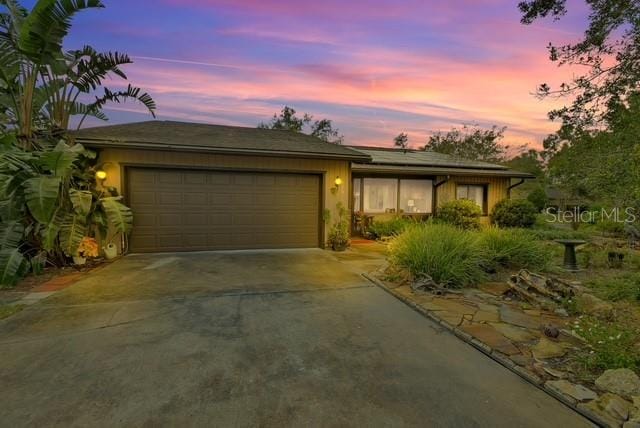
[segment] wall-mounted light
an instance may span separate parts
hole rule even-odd
[[[97,170],[95,174],[96,179],[103,181],[107,178],[107,174],[106,171],[102,170]]]
[[[341,176],[337,176],[334,182],[335,186],[337,187],[341,186],[343,182],[341,178],[339,177]]]

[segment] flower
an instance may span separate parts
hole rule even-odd
[[[84,237],[78,247],[77,254],[83,257],[97,257],[99,253],[98,245],[95,239],[91,237]]]

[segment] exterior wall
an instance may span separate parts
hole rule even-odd
[[[491,213],[494,206],[500,201],[509,197],[508,193],[508,189],[510,185],[510,179],[506,177],[484,177],[462,176],[451,176],[447,182],[439,186],[436,191],[436,205],[439,206],[444,203],[456,199],[456,187],[458,183],[463,184],[478,184],[487,186],[487,214]],[[481,220],[483,224],[490,224],[489,215],[484,215]],[[438,176],[437,182],[445,180],[445,176]]]
[[[341,201],[345,208],[350,204],[351,195],[350,191],[351,169],[349,161],[339,160],[309,159],[239,155],[230,155],[184,152],[176,152],[153,150],[125,149],[108,148],[99,150],[98,164],[107,172],[107,177],[103,185],[115,187],[126,198],[126,184],[123,175],[125,166],[187,167],[185,168],[224,169],[282,172],[315,173],[322,175],[321,209],[330,209],[333,219],[337,217],[336,204]],[[344,183],[336,190],[334,182],[338,175]],[[327,241],[328,227],[323,227],[321,233],[324,238],[323,243]]]

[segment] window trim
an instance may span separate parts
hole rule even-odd
[[[482,207],[481,206],[483,216],[488,216],[488,193],[489,183],[476,183],[460,182],[456,182],[455,197],[456,200],[459,200],[458,195],[458,188],[464,186],[468,187],[470,186],[477,187],[481,187],[483,192],[483,196]]]
[[[436,198],[437,190],[435,186],[437,177],[431,176],[420,176],[404,175],[400,176],[394,175],[390,176],[386,175],[361,175],[357,176],[353,176],[351,185],[352,189],[351,198],[351,203],[354,203],[354,198],[353,191],[355,187],[353,183],[358,179],[360,183],[360,195],[357,206],[352,206],[352,213],[361,212],[370,215],[380,215],[386,213],[375,213],[364,211],[364,183],[365,179],[392,179],[396,180],[396,195],[395,214],[399,215],[414,216],[427,216],[434,215],[436,208]],[[400,212],[400,204],[401,184],[402,180],[414,180],[431,181],[431,203],[430,212],[426,213],[412,213]]]

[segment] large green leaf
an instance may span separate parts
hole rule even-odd
[[[70,27],[71,19],[75,13],[83,9],[95,7],[104,7],[99,0],[38,0],[35,6],[22,23],[19,38],[19,46],[23,53],[37,64],[46,64],[61,59],[63,40],[67,34]]]
[[[29,179],[24,182],[25,190],[26,202],[30,212],[37,221],[41,223],[49,223],[57,207],[58,198],[59,194],[61,181],[60,177],[39,176],[34,178]]]
[[[24,257],[17,248],[8,248],[0,250],[0,285],[9,286],[14,285],[21,276],[25,267],[26,261]]]
[[[60,229],[60,243],[62,251],[68,256],[72,256],[77,255],[78,248],[82,240],[86,235],[87,230],[85,221],[85,217],[76,215],[67,215],[65,218]]]
[[[109,197],[101,198],[101,202],[108,219],[109,227],[118,232],[123,233],[129,233],[133,226],[133,214],[130,208],[120,202],[121,198],[120,196],[116,197]]]
[[[69,146],[63,142],[59,142],[53,150],[45,152],[41,155],[38,162],[42,168],[56,176],[65,177],[69,175],[72,171],[73,164],[84,150],[83,146]]]
[[[90,212],[93,198],[93,194],[89,191],[79,190],[71,188],[69,190],[69,194],[74,210],[76,214],[81,215],[87,216]]]
[[[54,251],[56,244],[56,239],[60,231],[64,218],[60,214],[54,216],[51,221],[40,229],[41,242],[42,248],[46,251]]]
[[[17,248],[20,244],[23,238],[24,232],[24,227],[21,222],[15,221],[7,221],[0,224],[0,250]]]

